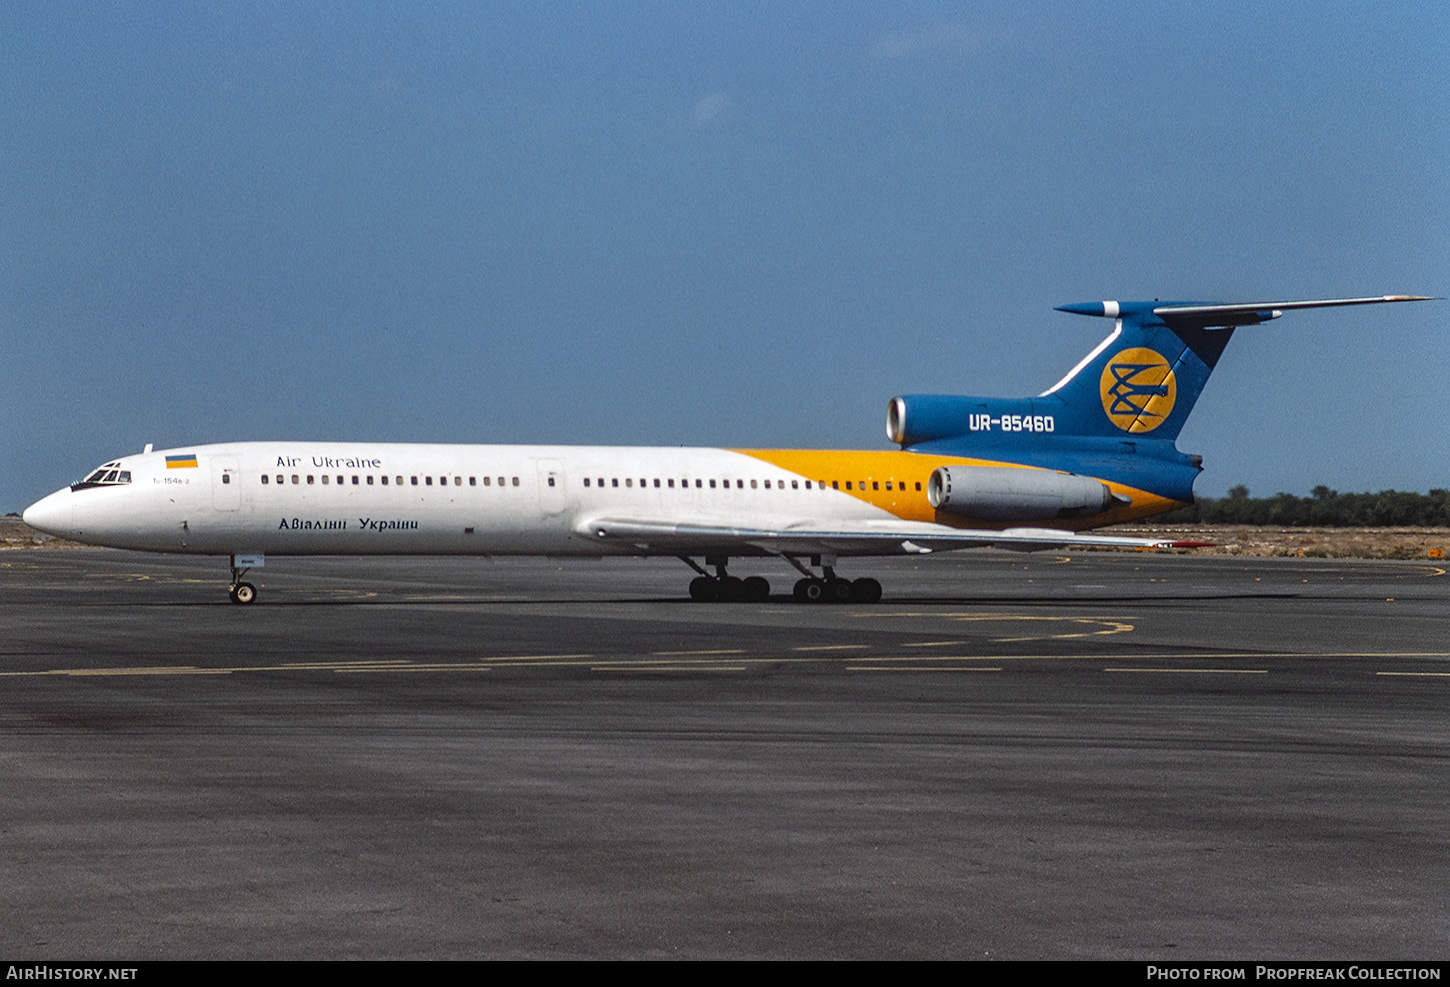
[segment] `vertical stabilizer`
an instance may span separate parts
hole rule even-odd
[[[1060,400],[1059,431],[1082,436],[1134,436],[1171,440],[1176,439],[1233,332],[1232,326],[1211,328],[1195,325],[1171,324],[1158,313],[1162,303],[1127,302],[1103,302],[1061,307],[1065,311],[1116,318],[1113,332],[1059,382],[1041,396]]]

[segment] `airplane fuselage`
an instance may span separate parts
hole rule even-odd
[[[998,461],[892,451],[742,450],[706,448],[267,442],[193,446],[121,457],[114,465],[130,482],[78,483],[54,493],[26,511],[26,520],[40,529],[99,545],[177,553],[303,555],[436,554],[630,555],[677,554],[675,549],[596,538],[589,527],[595,518],[624,518],[750,528],[889,527],[898,522],[935,523],[951,528],[1005,528],[1009,524],[934,510],[927,497],[932,470],[944,465],[1012,466]],[[1044,521],[1041,526],[1080,530],[1141,517],[1175,507],[1177,502],[1110,482],[1125,504],[1091,517]],[[732,555],[771,554],[741,545]]]
[[[25,521],[43,531],[102,546],[230,556],[233,601],[250,603],[257,588],[240,577],[272,555],[674,555],[699,573],[689,588],[693,599],[766,599],[769,585],[760,575],[741,580],[725,571],[731,557],[775,556],[803,573],[794,590],[797,599],[875,602],[883,590],[874,578],[845,579],[834,574],[836,557],[901,555],[993,545],[1027,550],[1069,546],[1164,547],[1172,540],[1081,532],[1153,515],[1190,502],[1201,461],[1176,449],[1175,440],[1236,327],[1264,323],[1290,310],[1424,300],[1422,296],[1397,295],[1266,303],[1098,302],[1062,306],[1064,312],[1113,319],[1113,331],[1050,389],[1034,398],[1006,399],[920,394],[894,397],[888,405],[887,434],[900,451],[266,442],[207,445],[122,457],[26,509]]]

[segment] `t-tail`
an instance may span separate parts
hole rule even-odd
[[[1101,301],[1060,306],[1058,311],[1114,319],[1114,330],[1049,390],[1032,399],[1002,399],[939,395],[912,395],[893,398],[888,409],[888,437],[910,451],[1032,465],[1113,480],[1181,502],[1192,501],[1192,483],[1200,468],[1199,458],[1179,452],[1174,443],[1237,326],[1260,325],[1290,310],[1424,300],[1429,296],[1389,295],[1379,297],[1234,304]]]

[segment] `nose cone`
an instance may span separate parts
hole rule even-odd
[[[45,533],[58,536],[65,536],[73,533],[73,492],[66,488],[54,493],[33,504],[24,511],[22,516],[25,523],[33,528]]]

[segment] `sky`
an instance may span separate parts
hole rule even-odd
[[[898,393],[1037,394],[1057,381],[1111,326],[1051,310],[1058,304],[1103,299],[1274,300],[1406,293],[1450,296],[1450,3],[1309,2],[708,2],[86,2],[12,0],[0,9],[0,512],[16,511],[118,454],[247,439],[561,443],[884,449],[886,401]],[[1242,483],[1254,493],[1450,488],[1450,301],[1295,313],[1236,335],[1177,444],[1206,461],[1196,492],[1213,498]]]

